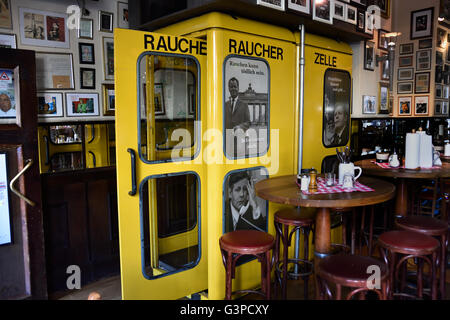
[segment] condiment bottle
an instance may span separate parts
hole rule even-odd
[[[316,182],[317,175],[317,171],[314,169],[313,168],[310,172],[310,182],[308,191],[311,193],[312,193],[316,192],[318,188],[317,185],[317,180]]]

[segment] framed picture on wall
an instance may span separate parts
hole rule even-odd
[[[96,80],[95,77],[95,69],[85,68],[80,68],[80,88],[83,89],[95,89]]]
[[[346,22],[356,25],[357,23],[357,8],[353,6],[347,4],[346,6],[347,8],[347,18]]]
[[[443,58],[443,52],[440,51],[436,51],[436,65],[443,66],[444,63]]]
[[[443,98],[443,88],[442,84],[436,84],[435,87],[435,98],[439,99],[442,98]]]
[[[381,29],[379,29],[378,32],[378,49],[386,51],[388,50],[388,40],[385,36],[388,32],[388,31]]]
[[[374,18],[372,14],[370,12],[366,11],[365,14],[365,33],[372,35],[373,35],[374,29]]]
[[[363,101],[362,108],[363,106],[362,113],[365,114],[377,114],[376,97],[374,96],[363,95]]]
[[[414,43],[408,43],[406,44],[400,44],[399,49],[399,55],[412,55],[414,51]]]
[[[117,3],[118,9],[117,8],[118,23],[118,27],[121,28],[129,28],[128,8],[128,3],[120,2]]]
[[[63,93],[43,92],[37,92],[38,110],[38,117],[63,117]]]
[[[10,0],[0,0],[0,28],[8,29],[12,29],[12,24],[11,5]]]
[[[106,80],[114,80],[114,39],[110,37],[103,37],[102,42],[102,46],[103,50],[104,78]]]
[[[329,24],[333,24],[333,13],[332,0],[312,0],[312,2],[313,20]]]
[[[16,35],[14,34],[0,34],[0,48],[10,48],[14,49],[17,47],[16,40]]]
[[[284,11],[285,9],[285,1],[283,0],[257,0],[257,5],[260,5],[265,6],[270,8],[279,10]]]
[[[89,116],[99,116],[98,93],[66,93],[66,116],[76,116],[80,117]]]
[[[302,12],[308,14],[310,14],[310,0],[288,0],[288,8],[297,11]]]
[[[447,43],[447,31],[441,28],[437,28],[436,46],[439,48],[446,49]]]
[[[103,11],[99,11],[99,18],[98,16],[99,22],[99,31],[104,32],[113,32],[113,13]]]
[[[397,79],[398,81],[409,80],[413,80],[414,76],[414,69],[412,68],[399,68],[398,70]]]
[[[419,44],[418,45],[419,49],[433,48],[432,47],[433,39],[431,38],[427,39],[423,39],[419,40]]]
[[[90,43],[78,43],[79,49],[79,63],[82,64],[95,64],[94,44]]]
[[[398,100],[398,115],[401,116],[411,115],[411,110],[412,98],[411,96],[407,96],[405,97],[399,97]]]
[[[335,18],[339,20],[346,21],[347,17],[346,16],[347,12],[346,11],[346,4],[342,2],[336,0],[331,4],[334,6],[333,9],[333,18]]]
[[[388,108],[389,98],[389,84],[380,82],[379,85],[379,113],[382,114],[388,114],[389,112]]]
[[[103,102],[103,115],[107,116],[111,116],[114,115],[115,109],[115,93],[114,84],[102,84]]]
[[[410,24],[411,28],[410,39],[412,40],[421,38],[432,37],[433,31],[434,7],[430,7],[430,8],[413,11],[411,13],[411,20]]]
[[[388,81],[390,77],[390,73],[389,62],[387,59],[380,64],[381,68],[381,80],[385,80]]]
[[[414,115],[422,115],[420,116],[428,115],[429,111],[429,96],[415,96],[414,101]]]
[[[443,102],[442,100],[435,100],[435,104],[434,113],[436,115],[440,115],[442,114],[442,110]]]
[[[405,67],[412,66],[413,64],[413,57],[412,55],[410,56],[400,56],[399,59],[399,68],[401,67]]]
[[[155,83],[154,87],[155,87],[154,97],[155,103],[155,115],[163,115],[165,114],[165,110],[164,91],[164,87],[162,83]]]
[[[19,8],[19,17],[20,35],[21,43],[25,45],[36,46],[42,46],[56,48],[70,48],[68,28],[66,26],[67,14],[24,8]]]
[[[430,85],[430,72],[423,72],[419,73],[416,73],[415,76],[415,90],[414,90],[416,94],[419,93],[429,93]]]
[[[425,50],[417,51],[416,54],[416,70],[420,71],[421,70],[430,70],[431,68],[431,49],[427,49],[429,50]]]
[[[398,82],[397,85],[397,93],[400,94],[408,94],[413,93],[413,82]]]
[[[391,0],[373,0],[372,3],[374,5],[378,6],[380,9],[381,16],[386,19],[388,19],[390,16],[390,4]]]
[[[365,12],[361,10],[358,10],[357,13],[357,19],[356,30],[359,32],[364,32],[365,30]]]
[[[372,41],[365,40],[364,53],[364,69],[367,70],[374,71],[375,67],[375,43]]]
[[[93,39],[93,19],[84,18],[80,18],[79,22],[78,37],[78,38],[83,39]]]
[[[36,58],[36,82],[38,90],[54,90],[56,89],[61,90],[74,89],[73,62],[71,53],[64,53],[36,52],[35,56]]]

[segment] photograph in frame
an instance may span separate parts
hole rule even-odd
[[[362,107],[362,113],[365,114],[376,114],[377,112],[376,100],[376,96],[363,95],[362,100],[363,98]]]
[[[17,100],[18,96],[16,90],[16,82],[14,69],[7,69],[1,68],[0,71],[0,118],[15,118],[17,114]]]
[[[448,85],[444,85],[443,88],[443,98],[445,99],[449,99],[450,97],[450,86]]]
[[[432,7],[430,8],[418,10],[411,12],[411,20],[410,25],[411,27],[410,40],[422,38],[432,37],[433,31],[434,8]]]
[[[372,41],[365,40],[364,53],[364,68],[365,70],[374,71],[375,69],[375,43]]]
[[[99,22],[99,31],[104,32],[113,32],[113,13],[103,11],[99,11],[99,18],[98,16]]]
[[[356,7],[349,5],[347,5],[347,19],[346,21],[351,24],[356,25],[357,23],[357,18],[358,12]]]
[[[443,98],[443,88],[442,84],[436,84],[435,87],[435,98],[439,99]]]
[[[388,32],[388,31],[381,29],[379,29],[378,32],[378,49],[386,51],[388,51],[388,40],[385,36]]]
[[[0,28],[8,29],[12,29],[12,24],[11,5],[10,0],[0,0]]]
[[[418,115],[423,116],[428,115],[429,111],[429,96],[415,96],[414,99],[414,115]]]
[[[400,44],[399,49],[399,55],[412,55],[414,51],[414,43],[408,43],[406,44]]]
[[[439,51],[436,51],[436,65],[443,66],[444,64],[443,56],[443,52]]]
[[[87,68],[80,68],[80,88],[83,89],[95,89],[96,86],[95,69]]]
[[[388,114],[389,112],[388,106],[389,102],[389,84],[380,82],[379,85],[379,95],[378,102],[379,100],[379,105],[378,109],[380,114]]]
[[[0,48],[6,48],[17,49],[16,36],[15,34],[0,34]]]
[[[449,112],[449,102],[447,101],[443,101],[442,106],[442,110],[441,114],[444,115],[448,116]]]
[[[114,84],[102,84],[103,100],[103,115],[108,116],[113,116],[115,111],[115,93]]]
[[[336,0],[333,2],[333,18],[343,21],[346,21],[347,19],[347,15],[346,17],[347,12],[347,8],[345,3]]]
[[[95,59],[94,44],[92,43],[80,43],[82,42],[78,43],[79,49],[79,63],[82,64],[95,64]]]
[[[443,79],[443,71],[442,66],[438,65],[437,65],[435,67],[435,83],[442,83]]]
[[[420,73],[415,73],[415,88],[414,93],[429,93],[430,85],[430,72],[422,72]]]
[[[406,97],[399,97],[398,100],[399,101],[398,104],[399,109],[398,112],[399,116],[411,115],[411,111],[412,97],[410,96]]]
[[[366,11],[365,14],[365,27],[364,32],[368,34],[373,35],[374,31],[374,18],[372,14],[370,12]]]
[[[43,11],[25,8],[19,8],[19,19],[21,43],[24,45],[37,46],[42,46],[56,48],[70,48],[69,33],[68,29],[66,26],[67,15],[62,13]]]
[[[163,83],[155,83],[154,88],[154,101],[155,115],[165,115],[166,111],[165,110],[165,102],[164,91],[164,87]]]
[[[38,117],[63,117],[63,93],[47,92],[37,92],[38,108]]]
[[[436,45],[437,48],[446,49],[447,45],[447,32],[446,30],[441,28],[437,28]]]
[[[410,56],[400,56],[399,59],[399,68],[404,67],[408,67],[413,65],[413,57],[412,55]]]
[[[313,20],[329,24],[333,24],[333,11],[332,0],[325,0],[321,1],[317,0],[312,0],[312,5],[313,5],[312,9],[313,13]]]
[[[307,14],[310,14],[310,0],[288,0],[288,8],[293,10]]]
[[[259,5],[283,11],[285,10],[285,0],[257,0],[257,5]]]
[[[118,2],[117,5],[118,7],[117,12],[118,20],[118,24],[117,24],[119,28],[123,28],[128,29],[129,27],[129,19],[128,4],[123,2]]]
[[[432,47],[433,43],[433,39],[431,38],[427,39],[423,39],[419,40],[418,48],[421,49],[433,48]]]
[[[398,82],[397,85],[397,93],[400,94],[409,94],[413,93],[413,83],[412,81],[410,82]]]
[[[398,69],[397,80],[400,81],[409,80],[413,80],[414,78],[414,68],[400,68]]]
[[[66,93],[66,115],[72,117],[97,116],[99,115],[98,94],[96,93]]]
[[[427,49],[429,50],[421,50],[416,52],[416,69],[417,71],[424,70],[430,70],[431,68],[431,56],[432,52],[431,49]]]
[[[40,52],[36,52],[36,79],[37,89],[41,91],[46,90],[53,90],[74,89],[73,62],[71,53],[58,53]]]
[[[93,19],[85,18],[80,18],[78,33],[78,38],[83,39],[93,39]]]
[[[373,4],[379,7],[380,9],[381,16],[385,19],[389,19],[390,15],[390,4],[391,0],[373,0],[372,3]]]
[[[114,80],[114,39],[111,37],[103,37],[103,61],[104,79],[107,80]]]
[[[381,80],[385,80],[388,81],[390,77],[390,71],[389,64],[389,60],[385,60],[380,64],[381,72]]]
[[[442,113],[443,105],[443,101],[441,100],[435,100],[435,105],[434,114],[437,115],[441,115]]]

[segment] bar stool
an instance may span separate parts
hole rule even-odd
[[[400,230],[384,232],[378,239],[378,243],[381,256],[387,264],[389,268],[389,273],[390,277],[389,282],[390,289],[388,295],[391,300],[397,288],[396,284],[401,267],[403,266],[404,271],[402,275],[402,282],[401,290],[404,290],[404,285],[406,274],[407,261],[412,258],[416,261],[418,267],[417,278],[417,298],[423,298],[423,286],[422,282],[423,274],[423,262],[428,263],[431,273],[431,297],[434,301],[437,296],[436,268],[437,262],[438,249],[440,245],[438,241],[433,237],[416,232]],[[412,295],[400,292],[395,294],[401,296],[410,296]],[[397,254],[399,258],[397,263]]]
[[[316,277],[317,297],[321,300],[334,298],[329,283],[336,284],[335,300],[342,300],[342,287],[348,287],[353,289],[346,295],[346,299],[350,300],[355,294],[360,293],[360,299],[365,299],[365,293],[372,291],[376,293],[380,300],[386,300],[388,289],[388,269],[385,263],[375,258],[366,256],[341,254],[326,257],[319,262],[316,268]],[[369,288],[368,283],[371,273],[377,269],[379,270],[379,287],[377,288],[377,283],[372,287]]]
[[[409,216],[399,218],[395,221],[395,225],[403,230],[407,230],[424,234],[429,236],[438,237],[440,241],[441,251],[439,258],[440,274],[440,289],[441,299],[445,299],[446,260],[446,254],[448,243],[448,226],[447,222],[442,221],[435,218],[424,216]]]
[[[287,297],[287,279],[293,279],[302,278],[304,282],[304,298],[308,299],[308,280],[313,271],[313,263],[308,260],[309,250],[309,235],[313,227],[315,218],[313,212],[302,210],[287,208],[276,212],[274,216],[274,223],[276,231],[276,238],[274,256],[275,273],[276,277],[275,286],[275,293],[277,290],[277,284],[281,283],[281,294],[284,301]],[[304,259],[293,258],[289,260],[288,255],[289,248],[291,244],[292,237],[299,229],[304,237]],[[288,264],[293,264],[299,268],[299,273],[295,268],[293,272],[288,272]],[[283,243],[283,255],[280,260],[280,243]],[[290,232],[289,227],[293,227]]]
[[[225,300],[231,300],[232,290],[232,279],[235,278],[235,269],[237,260],[242,256],[247,255],[255,256],[261,264],[261,292],[252,290],[241,290],[238,292],[250,292],[263,295],[268,300],[270,300],[271,262],[270,252],[274,245],[274,237],[268,233],[256,230],[236,230],[222,235],[219,241],[223,261],[226,271],[226,289]]]

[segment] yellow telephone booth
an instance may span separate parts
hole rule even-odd
[[[175,299],[198,293],[209,299],[223,299],[225,295],[225,272],[219,247],[219,237],[225,233],[240,228],[258,229],[274,234],[273,214],[280,206],[255,197],[253,187],[257,181],[270,177],[297,173],[298,157],[300,82],[300,32],[250,20],[213,12],[151,32],[115,29],[115,77],[117,106],[116,113],[116,139],[122,299]],[[304,166],[319,166],[324,157],[335,153],[333,143],[322,143],[323,123],[323,90],[331,90],[324,82],[343,87],[338,80],[327,80],[327,66],[314,63],[316,53],[327,55],[333,71],[343,70],[348,77],[351,70],[351,49],[330,39],[309,36],[304,43],[312,47],[306,50],[306,70],[304,120],[312,122],[303,128]],[[255,288],[260,282],[260,264],[255,260],[244,259],[238,264],[232,290]],[[340,78],[337,74],[330,72],[328,78]],[[235,219],[240,214],[248,219]]]

